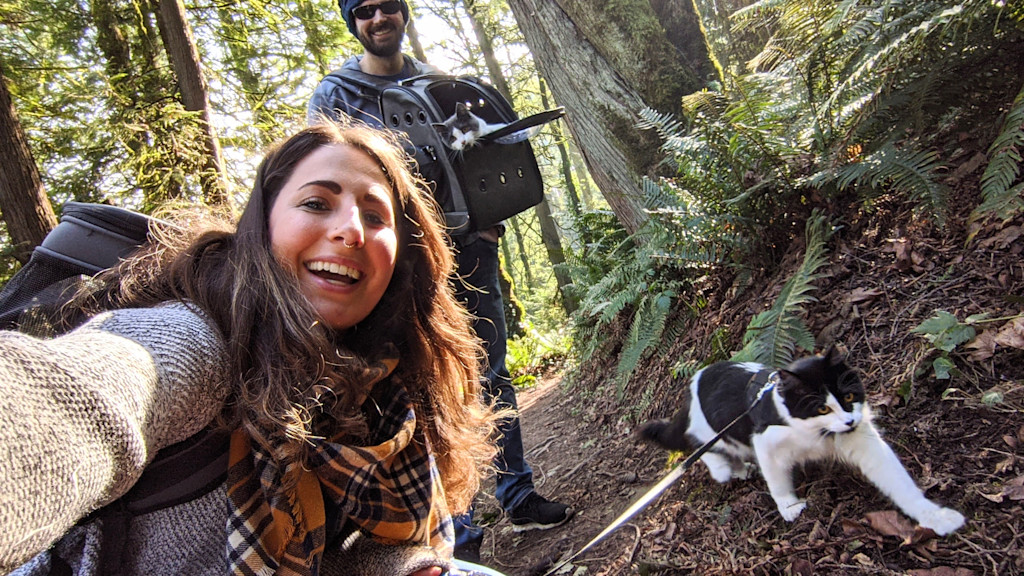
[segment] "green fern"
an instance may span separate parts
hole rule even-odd
[[[1024,142],[1024,87],[1021,88],[1008,112],[1001,131],[989,148],[989,162],[981,179],[981,191],[984,201],[975,211],[975,216],[994,216],[1003,220],[1007,220],[1024,210],[1024,200],[1020,197],[1024,187],[1024,183],[1014,184],[1020,175]]]
[[[946,167],[935,151],[917,151],[910,149],[899,149],[887,144],[876,152],[858,161],[847,164],[835,169],[820,172],[807,179],[812,186],[823,188],[834,183],[841,191],[855,185],[877,192],[891,192],[903,195],[927,206],[939,223],[945,222],[948,208],[948,187],[941,183],[938,176]]]
[[[674,295],[670,292],[664,292],[657,294],[646,295],[634,317],[622,351],[620,355],[617,370],[617,395],[620,400],[625,392],[625,386],[637,365],[647,352],[659,344],[668,318],[671,312]]]
[[[816,300],[809,293],[815,289],[813,282],[825,275],[817,272],[826,261],[826,244],[833,232],[825,215],[815,212],[808,220],[806,226],[806,251],[801,266],[785,285],[772,308],[755,316],[748,325],[744,338],[744,348],[731,358],[736,361],[755,361],[771,366],[785,366],[793,360],[795,349],[814,350],[814,338],[802,320],[804,306]]]

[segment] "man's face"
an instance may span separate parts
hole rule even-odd
[[[401,10],[388,14],[384,10],[376,7],[388,7],[392,10],[400,3],[396,0],[368,0],[361,4],[354,13],[357,33],[357,38],[368,53],[381,57],[390,57],[401,51],[401,46],[404,36],[405,21]],[[365,19],[359,17],[360,13],[364,16],[372,10],[372,16]]]

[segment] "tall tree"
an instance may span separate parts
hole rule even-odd
[[[14,257],[23,264],[27,262],[34,247],[40,244],[45,236],[58,223],[43,186],[26,138],[17,116],[11,96],[8,90],[2,61],[0,61],[0,158],[4,158],[4,166],[0,173],[0,205],[14,251]]]
[[[203,133],[203,138],[206,151],[206,165],[201,178],[206,200],[211,203],[223,203],[227,199],[225,175],[219,141],[212,125],[207,85],[201,68],[199,56],[186,15],[182,0],[158,0],[158,19],[160,31],[169,58],[175,71],[183,104],[186,110],[197,113]]]
[[[660,14],[650,0],[508,0],[541,73],[548,82],[555,100],[567,109],[567,124],[581,149],[590,172],[611,207],[627,230],[634,231],[647,219],[640,202],[640,181],[643,176],[656,173],[662,155],[658,151],[660,143],[654,135],[636,130],[639,111],[648,106],[663,112],[677,112],[682,96],[700,90],[708,79],[718,79],[717,67],[711,58],[703,41],[695,43],[704,49],[684,54],[680,48],[689,45],[679,39],[704,38],[692,0],[666,0],[657,2]],[[686,27],[673,32],[674,44],[660,20],[662,13],[675,25]]]
[[[551,128],[554,136],[559,153],[559,161],[569,203],[570,209],[574,217],[578,218],[581,214],[580,201],[573,176],[572,165],[570,159],[567,141],[563,136],[561,127],[559,123],[553,123]],[[543,108],[547,109],[550,108],[547,84],[543,79],[540,79],[540,94]]]

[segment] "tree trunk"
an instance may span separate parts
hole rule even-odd
[[[573,177],[572,170],[572,166],[569,157],[568,144],[563,135],[560,124],[556,122],[552,124],[552,131],[556,140],[559,153],[561,170],[571,211],[575,218],[579,218],[581,214],[580,201]],[[549,102],[548,91],[546,82],[541,78],[539,83],[540,85],[540,94],[543,108],[546,109],[550,108]]]
[[[159,0],[158,20],[161,34],[170,60],[178,81],[183,106],[186,110],[198,113],[203,133],[207,162],[201,178],[203,190],[207,202],[214,204],[224,203],[227,199],[226,186],[219,141],[212,127],[207,87],[200,65],[199,55],[195,45],[182,0]]]
[[[427,62],[427,58],[415,24],[415,19],[412,11],[410,14],[410,20],[406,28],[406,32],[413,55],[416,59],[422,62]],[[409,10],[413,10],[411,6]]]
[[[514,101],[510,88],[494,52],[492,37],[486,31],[485,24],[478,13],[477,0],[463,0],[463,6],[470,20],[473,31],[484,59],[490,81],[495,87],[510,103]]]
[[[17,116],[11,96],[7,88],[2,62],[0,62],[0,157],[5,164],[0,172],[0,205],[14,251],[15,258],[23,264],[27,262],[33,249],[40,244],[48,232],[57,225],[57,220],[44,188],[36,165],[23,130]]]
[[[648,106],[660,111],[674,113],[679,109],[681,97],[702,88],[707,70],[717,70],[705,51],[704,58],[690,53],[684,60],[676,46],[671,43],[650,0],[508,0],[542,76],[547,80],[555,100],[567,109],[567,123],[582,152],[590,173],[620,221],[628,231],[635,232],[646,219],[641,203],[640,179],[656,173],[662,158],[656,134],[636,129],[639,111]],[[696,11],[691,0],[674,0],[672,9]],[[704,35],[698,29],[677,31],[676,35]],[[685,21],[680,17],[674,17],[677,24]]]
[[[522,265],[527,287],[535,286],[533,278],[527,250],[525,246],[524,236],[520,228],[518,218],[514,217],[507,222],[512,230],[512,235],[515,240],[521,265]],[[504,239],[503,245],[507,246],[509,240],[507,232]],[[506,262],[510,261],[508,253],[506,255]]]

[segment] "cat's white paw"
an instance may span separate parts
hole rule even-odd
[[[752,464],[745,461],[742,465],[737,467],[732,470],[732,476],[737,479],[742,480],[749,479],[756,467]]]
[[[964,525],[965,519],[961,513],[949,508],[937,508],[939,509],[929,511],[922,513],[919,519],[919,523],[923,527],[932,529],[937,535],[944,536],[950,534]]]
[[[712,478],[719,483],[725,483],[732,479],[733,475],[732,467],[727,459],[717,454],[709,453],[701,457],[701,461],[705,464]]]
[[[793,497],[776,501],[777,507],[784,520],[791,522],[795,520],[802,512],[806,507],[806,501]]]

